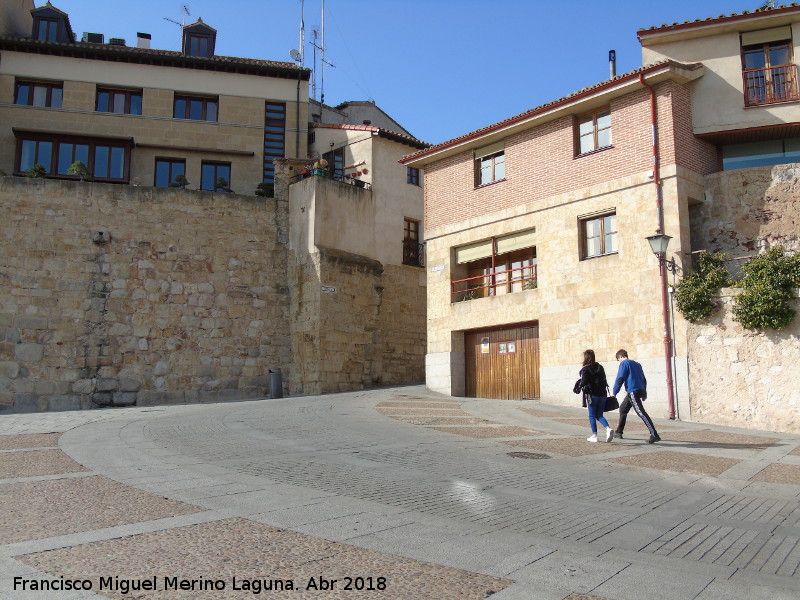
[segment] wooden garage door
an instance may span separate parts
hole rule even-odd
[[[539,352],[538,325],[526,325],[512,328],[465,333],[466,383],[466,397],[513,399],[540,398],[539,373]]]

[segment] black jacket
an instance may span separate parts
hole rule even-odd
[[[604,369],[600,363],[595,362],[582,368],[580,372],[581,382],[582,389],[587,390],[592,396],[606,396],[608,384]]]

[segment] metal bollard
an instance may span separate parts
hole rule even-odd
[[[280,368],[276,368],[274,369],[269,369],[269,385],[270,383],[269,396],[270,399],[277,399],[283,397],[282,386],[282,374]]]

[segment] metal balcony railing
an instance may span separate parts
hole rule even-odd
[[[403,239],[403,257],[402,264],[405,265],[423,267],[425,266],[424,255],[424,244],[410,239]]]
[[[504,271],[457,280],[451,281],[451,302],[457,302],[477,299],[483,297],[507,293],[511,293],[538,288],[537,265],[530,265]]]
[[[745,95],[745,106],[755,106],[790,101],[800,100],[800,95],[798,91],[798,74],[797,65],[791,64],[768,68],[744,70],[743,76]]]
[[[345,184],[369,190],[371,190],[371,183],[362,180],[357,178],[348,177],[337,173],[331,173],[325,170],[319,169],[315,169],[306,173],[302,173],[289,179],[290,185],[309,177],[316,176],[335,180]]]

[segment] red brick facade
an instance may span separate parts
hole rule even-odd
[[[425,219],[427,231],[541,199],[621,178],[652,169],[652,150],[650,96],[645,88],[640,89],[611,101],[612,147],[577,157],[575,136],[576,116],[562,117],[508,137],[505,144],[506,179],[480,188],[474,188],[473,152],[467,151],[425,167],[426,186]],[[690,90],[688,86],[669,81],[655,86],[657,97],[660,159],[662,166],[676,164],[703,174],[719,170],[719,161],[715,147],[697,139],[692,134]]]

